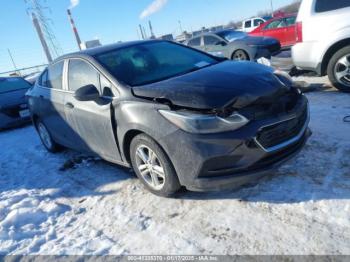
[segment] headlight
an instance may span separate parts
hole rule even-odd
[[[243,126],[247,124],[249,120],[243,116],[237,113],[234,113],[230,116],[226,118],[222,118],[214,115],[208,115],[198,114],[186,112],[177,112],[166,110],[159,110],[160,114],[172,123],[177,126],[181,129],[185,131],[190,133],[203,134],[216,133],[230,131],[238,129]]]
[[[274,74],[282,84],[288,87],[289,87],[293,86],[294,83],[292,77],[287,73],[283,71],[279,70],[275,70],[274,73]]]

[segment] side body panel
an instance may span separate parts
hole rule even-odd
[[[78,101],[75,97],[73,92],[69,90],[68,81],[69,67],[69,63],[67,59],[67,67],[64,84],[64,88],[67,92],[64,102],[65,106],[65,112],[67,123],[72,127],[72,131],[70,135],[70,140],[74,142],[74,148],[80,151],[89,152],[100,156],[109,161],[117,163],[121,162],[121,158],[116,139],[115,132],[117,123],[116,119],[113,119],[113,109],[112,105],[113,97],[102,96],[102,90],[104,87],[97,87],[100,92],[100,98],[93,101]],[[80,62],[84,62],[90,65],[97,73],[101,75],[100,71],[95,68],[92,64],[85,60],[79,59]]]
[[[73,94],[66,95],[65,104],[71,105],[65,108],[65,110],[67,121],[73,129],[72,137],[75,142],[75,148],[81,151],[91,152],[100,156],[105,159],[113,162],[117,162],[121,161],[120,155],[114,133],[114,128],[111,117],[111,98],[101,98],[95,101],[79,101],[74,98]]]
[[[71,128],[66,120],[64,107],[64,103],[66,92],[63,90],[49,88],[42,86],[37,82],[34,87],[29,93],[29,104],[32,114],[35,115],[46,125],[55,141],[62,145],[69,146],[66,142],[70,132]]]

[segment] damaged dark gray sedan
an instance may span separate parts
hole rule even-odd
[[[308,102],[288,77],[269,68],[255,63],[226,61],[194,49],[170,42],[157,40],[124,43],[96,48],[60,57],[44,71],[32,89],[27,93],[33,121],[43,143],[48,150],[54,152],[61,146],[96,155],[110,162],[133,168],[135,172],[146,188],[157,195],[168,196],[179,190],[181,186],[197,191],[222,189],[236,187],[267,174],[273,169],[299,152],[310,135],[308,127],[309,117]]]

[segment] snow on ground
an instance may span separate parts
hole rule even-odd
[[[322,78],[305,79],[317,85],[320,91],[307,94],[311,104],[311,125],[313,135],[299,156],[257,184],[237,190],[213,193],[182,192],[176,199],[165,199],[149,194],[130,171],[96,159],[80,157],[78,153],[68,150],[55,155],[46,152],[32,126],[0,132],[0,254],[193,254],[350,254],[350,123],[343,122],[342,118],[350,113],[350,95],[340,93],[332,89],[321,88]]]

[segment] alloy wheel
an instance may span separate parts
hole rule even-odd
[[[52,148],[53,145],[52,142],[50,135],[46,127],[41,123],[38,124],[38,129],[40,137],[42,141],[47,148]]]
[[[338,82],[350,87],[350,54],[347,54],[338,60],[334,68],[334,73],[336,78]]]
[[[240,50],[236,51],[233,55],[233,60],[239,61],[243,61],[247,60],[247,56],[245,52],[243,50]]]
[[[148,185],[155,190],[160,190],[164,187],[165,181],[165,175],[163,167],[160,162],[158,157],[153,150],[148,147],[144,145],[140,145],[136,151],[136,158],[135,156],[137,167],[141,176]]]

